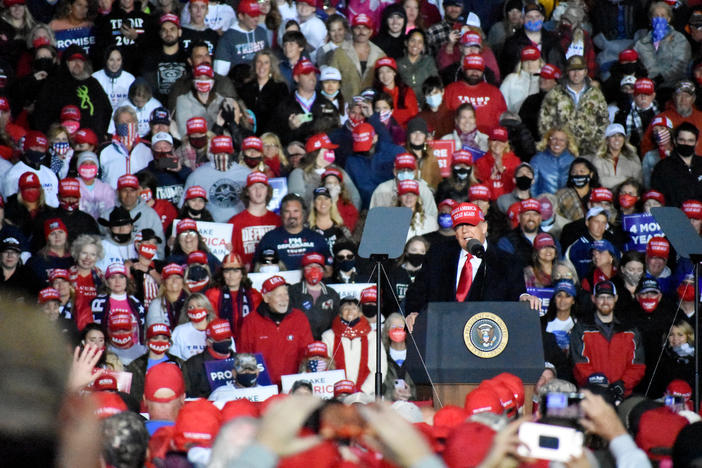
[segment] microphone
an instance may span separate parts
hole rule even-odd
[[[472,255],[480,259],[484,258],[485,250],[481,242],[476,239],[472,238],[468,242],[466,246],[466,250]]]

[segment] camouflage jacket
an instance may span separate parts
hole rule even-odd
[[[588,79],[587,88],[583,93],[577,106],[571,95],[566,90],[564,84],[560,84],[547,93],[540,109],[538,127],[541,135],[545,134],[549,129],[555,126],[563,126],[570,130],[577,142],[580,155],[595,155],[604,138],[605,129],[609,123],[609,119],[606,100],[599,88],[591,86]]]

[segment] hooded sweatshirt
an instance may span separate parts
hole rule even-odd
[[[248,63],[252,61],[255,53],[269,46],[267,34],[263,27],[258,26],[252,31],[245,31],[239,24],[226,31],[221,37],[216,48],[214,67],[215,72],[221,75],[227,75],[233,66],[243,63]]]

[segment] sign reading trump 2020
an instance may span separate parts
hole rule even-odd
[[[625,250],[634,250],[645,253],[647,244],[651,237],[663,235],[663,231],[652,215],[644,213],[640,214],[623,215],[623,230],[628,233],[629,237]]]
[[[330,399],[334,397],[334,383],[345,379],[345,371],[341,369],[321,372],[284,375],[281,377],[282,393],[289,393],[293,385],[296,381],[308,381],[312,386],[314,395],[326,399]]]

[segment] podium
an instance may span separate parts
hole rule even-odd
[[[525,384],[525,392],[531,389],[529,385],[536,382],[544,369],[544,356],[539,314],[531,310],[527,302],[444,302],[440,303],[429,303],[426,311],[418,316],[414,328],[413,336],[416,346],[408,345],[407,364],[409,371],[420,392],[423,386],[433,383],[443,404],[452,404],[463,407],[465,395],[483,381],[503,372],[509,372],[521,378]],[[529,404],[531,395],[526,394],[525,405]]]

